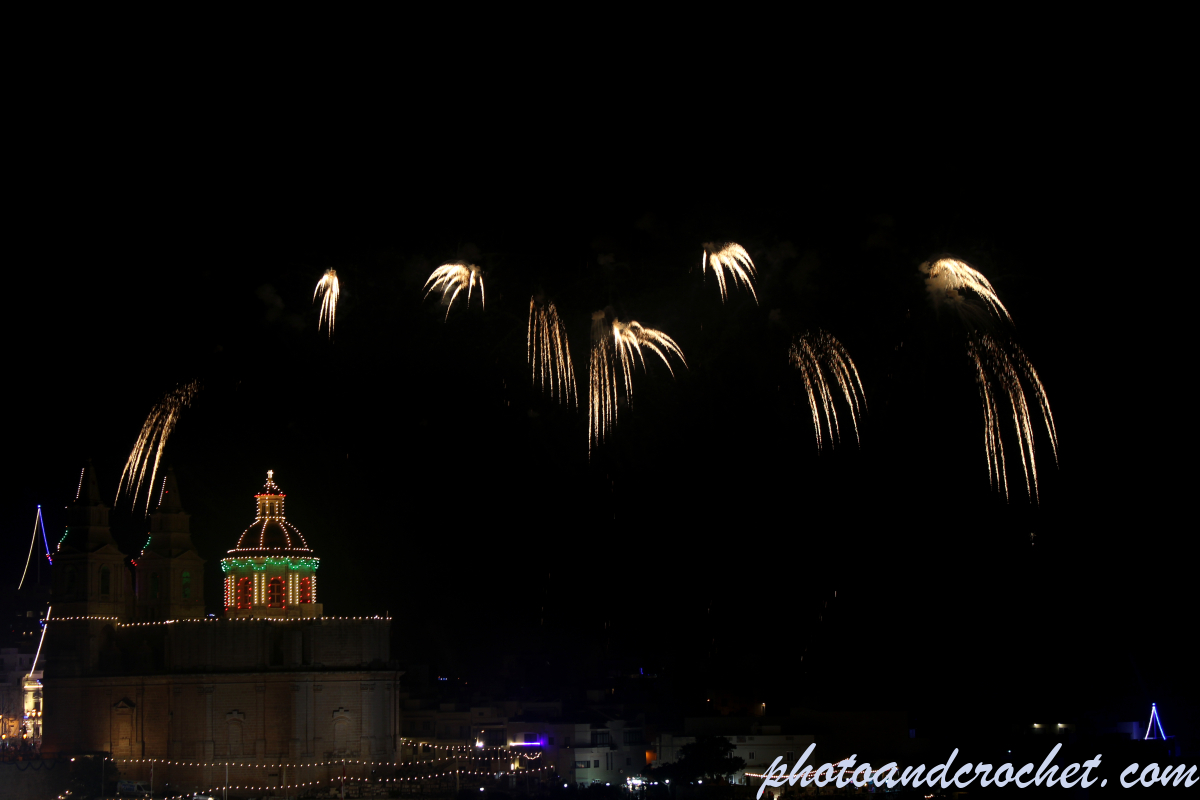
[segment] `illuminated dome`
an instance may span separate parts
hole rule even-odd
[[[243,532],[236,545],[229,553],[245,556],[268,555],[282,555],[311,556],[312,552],[300,531],[285,519],[284,502],[286,496],[273,480],[273,470],[268,470],[266,483],[260,492],[255,495],[257,502],[257,515],[254,523]]]
[[[300,531],[285,519],[284,505],[285,495],[273,479],[273,471],[269,470],[264,488],[255,496],[257,503],[257,515],[254,523],[241,534],[236,545],[220,563],[225,577],[225,605],[227,617],[250,618],[284,618],[321,616],[323,607],[317,600],[317,579],[315,574],[319,564]]]

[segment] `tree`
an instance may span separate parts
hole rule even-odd
[[[734,744],[723,736],[701,736],[691,743],[684,745],[680,748],[680,756],[675,770],[679,780],[691,781],[705,779],[726,779],[731,775],[745,767],[746,763],[742,758],[732,755],[735,748]]]

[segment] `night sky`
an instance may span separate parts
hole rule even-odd
[[[1197,644],[1186,481],[1193,476],[1183,335],[1189,302],[1173,279],[1182,214],[1155,200],[1130,162],[1098,171],[1087,157],[1047,147],[1038,160],[829,146],[827,140],[739,149],[717,135],[673,152],[665,135],[620,133],[618,146],[596,128],[567,143],[516,131],[481,143],[460,131],[429,147],[422,138],[374,160],[379,144],[273,142],[272,137],[108,139],[26,186],[16,232],[23,255],[10,264],[3,503],[4,582],[19,580],[36,504],[45,506],[53,543],[85,459],[92,458],[109,504],[141,420],[168,388],[196,378],[204,387],[167,446],[205,569],[209,610],[219,611],[219,559],[255,517],[253,497],[270,468],[288,497],[287,512],[321,558],[321,595],[327,615],[392,613],[395,658],[517,697],[606,686],[611,670],[655,672],[683,711],[715,687],[772,704],[854,708],[877,702],[909,710],[927,725],[962,714],[1028,721],[1093,714],[1145,721],[1152,700],[1183,734],[1199,704],[1187,654]],[[986,273],[1015,319],[1015,333],[1045,383],[1060,435],[1060,469],[1038,430],[1041,504],[1029,503],[1010,459],[1010,502],[987,486],[981,411],[960,319],[930,305],[917,264],[944,253],[965,259]],[[673,378],[657,362],[641,373],[612,440],[588,458],[585,411],[561,407],[531,388],[524,347],[529,296],[541,290],[566,319],[577,379],[585,385],[590,314],[606,306],[674,337],[689,361]],[[840,338],[859,366],[868,400],[860,448],[850,439],[818,453],[805,400],[786,355],[792,335],[820,327]],[[734,287],[726,304],[698,270],[702,241],[741,242],[759,265],[758,304]],[[487,309],[422,301],[422,283],[436,265],[461,257],[485,269]],[[343,288],[332,341],[319,329],[311,292],[325,268],[336,268]],[[111,517],[123,552],[137,554],[149,524],[123,500]]]

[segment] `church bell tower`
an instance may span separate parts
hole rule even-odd
[[[156,621],[204,618],[203,577],[203,563],[191,540],[189,515],[183,511],[178,487],[173,470],[168,469],[158,509],[150,516],[151,527],[147,544],[134,561],[137,587],[136,616],[139,621]]]

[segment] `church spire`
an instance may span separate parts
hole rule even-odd
[[[67,530],[59,547],[66,547],[85,552],[91,552],[107,545],[116,546],[109,528],[109,508],[102,500],[94,467],[90,458],[82,472],[76,500],[68,509],[68,519]]]
[[[172,557],[195,549],[190,536],[190,515],[183,510],[177,483],[173,469],[168,468],[161,491],[162,500],[155,512],[150,515],[150,537],[146,548],[167,557]]]
[[[137,615],[139,620],[152,621],[203,617],[203,563],[190,537],[190,516],[183,509],[173,468],[168,468],[160,489],[159,507],[150,516],[150,531],[147,543],[134,562],[137,576]]]
[[[172,467],[168,467],[167,473],[165,477],[159,506],[156,512],[163,513],[179,513],[183,511],[182,507],[177,484]]]

